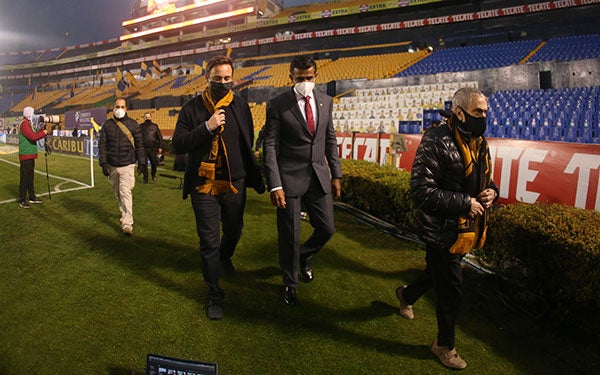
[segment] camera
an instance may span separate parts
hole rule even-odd
[[[56,124],[60,123],[60,117],[57,115],[52,115],[41,114],[37,115],[33,115],[32,118],[32,123],[40,125],[48,123],[52,124]]]
[[[32,117],[31,123],[34,130],[38,131],[41,129],[45,128],[46,124],[59,124],[60,122],[60,117],[57,115],[49,115],[43,114],[35,115],[35,113]]]

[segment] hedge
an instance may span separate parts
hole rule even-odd
[[[499,273],[527,286],[527,289],[543,297],[549,305],[552,318],[562,320],[577,317],[588,316],[594,319],[584,323],[596,326],[587,326],[600,334],[600,321],[598,317],[600,310],[600,212],[581,209],[559,204],[538,203],[534,204],[517,203],[505,206],[495,211],[491,217],[491,228],[486,246],[486,250],[480,253],[483,260],[491,265]]]
[[[342,201],[370,214],[399,227],[404,231],[414,233],[416,229],[416,222],[412,203],[409,194],[410,173],[387,166],[380,166],[374,163],[360,160],[352,160],[342,159],[343,174],[342,185]]]

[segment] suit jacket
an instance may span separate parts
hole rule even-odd
[[[310,133],[305,120],[298,106],[295,91],[291,89],[270,100],[267,105],[267,113],[264,142],[265,171],[269,190],[281,186],[287,196],[301,196],[307,192],[313,171],[325,193],[331,193],[331,178],[342,178],[337,140],[332,121],[332,98],[322,93],[312,90],[316,104],[317,120],[314,138]]]
[[[194,183],[197,179],[198,172],[201,162],[210,151],[213,136],[206,127],[205,123],[212,115],[205,107],[200,94],[190,100],[182,106],[172,139],[172,146],[176,154],[188,154],[184,179],[183,198],[185,199],[191,190],[195,188]],[[239,124],[240,140],[239,145],[246,172],[246,185],[254,188],[259,193],[265,192],[264,182],[253,151],[254,133],[252,116],[247,102],[242,98],[236,95],[231,103],[226,109],[227,114],[231,113]]]

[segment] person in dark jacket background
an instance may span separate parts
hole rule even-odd
[[[45,128],[36,131],[32,126],[32,121],[34,113],[34,108],[30,107],[25,107],[23,111],[23,120],[20,125],[18,133],[19,139],[20,182],[19,189],[19,205],[23,208],[30,208],[30,203],[40,204],[43,201],[36,197],[34,190],[34,178],[35,160],[38,156],[38,151],[36,142],[46,136],[47,132]]]
[[[120,220],[122,230],[125,235],[131,236],[133,229],[133,200],[132,191],[135,185],[135,164],[137,159],[139,167],[142,172],[147,169],[146,159],[140,127],[137,122],[127,116],[127,104],[125,98],[118,98],[115,102],[113,112],[113,118],[107,119],[101,127],[99,138],[99,163],[102,168],[104,175],[108,177],[113,191],[118,201],[121,215]]]
[[[489,149],[483,134],[486,128],[487,99],[481,91],[473,88],[462,88],[454,94],[452,106],[453,113],[447,124],[443,124],[425,133],[417,150],[411,174],[410,191],[416,208],[421,237],[426,247],[427,278],[396,289],[396,295],[400,304],[400,315],[408,319],[414,319],[412,306],[424,293],[433,288],[435,292],[438,329],[437,338],[432,345],[431,350],[445,366],[454,369],[464,369],[467,364],[458,354],[455,348],[455,326],[463,295],[463,276],[460,264],[465,254],[473,249],[482,247],[486,239],[488,210],[498,196],[498,189],[492,180],[492,169]]]
[[[191,194],[191,203],[195,214],[197,231],[200,242],[203,278],[208,287],[208,305],[207,314],[210,319],[222,319],[224,292],[219,285],[219,279],[222,272],[230,274],[236,271],[231,259],[242,234],[244,212],[246,200],[246,187],[252,187],[259,193],[264,193],[265,187],[252,148],[254,141],[254,133],[252,117],[248,103],[241,97],[233,94],[233,61],[225,56],[216,56],[208,61],[206,70],[207,88],[199,95],[193,98],[182,106],[172,139],[173,150],[178,154],[188,154],[188,160],[184,180],[183,199]]]
[[[162,153],[162,146],[163,138],[158,125],[152,121],[151,113],[147,112],[144,116],[145,121],[140,126],[143,139],[144,147],[147,157],[150,161],[151,167],[151,177],[154,182],[156,179],[156,173],[158,162],[157,154]],[[142,169],[143,177],[143,183],[148,183],[148,172],[146,167],[145,174]]]

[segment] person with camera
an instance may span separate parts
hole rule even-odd
[[[23,208],[31,208],[30,203],[41,204],[43,201],[36,197],[34,190],[34,178],[35,160],[38,156],[37,141],[47,136],[47,130],[43,128],[39,130],[35,130],[33,122],[34,114],[34,108],[28,106],[23,109],[23,119],[20,125],[18,133],[19,139],[20,182],[19,191],[19,206]]]
[[[135,183],[135,165],[137,160],[139,169],[147,174],[146,156],[143,145],[143,140],[140,127],[136,121],[127,116],[127,104],[125,98],[118,98],[115,102],[113,112],[113,118],[107,119],[101,127],[98,146],[99,152],[99,163],[102,168],[103,174],[108,177],[113,191],[118,201],[121,215],[120,220],[123,233],[128,236],[132,236],[133,228],[133,197],[132,193]]]
[[[163,138],[158,125],[152,121],[151,113],[147,112],[144,116],[145,121],[141,125],[141,130],[144,143],[144,147],[147,157],[150,161],[151,167],[151,177],[154,182],[156,179],[157,164],[159,163],[158,156],[162,151],[162,146]],[[143,176],[143,183],[148,184],[148,171],[146,167],[145,174],[142,170]]]

